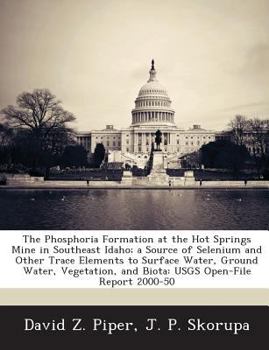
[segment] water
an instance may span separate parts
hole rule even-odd
[[[80,191],[72,190],[48,190],[44,191],[28,190],[17,190],[11,191],[1,190],[0,195],[0,229],[75,229],[79,230],[90,229],[180,229],[230,230],[235,229],[253,230],[269,228],[269,190],[263,190],[84,190]]]

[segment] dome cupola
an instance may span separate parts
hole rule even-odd
[[[156,77],[157,73],[155,69],[154,60],[152,60],[151,64],[151,68],[149,72],[150,76],[146,84],[142,86],[135,101],[135,107],[132,111],[132,125],[154,125],[161,125],[174,126],[174,110],[170,109],[171,104],[171,100],[168,96],[166,89],[159,83]]]

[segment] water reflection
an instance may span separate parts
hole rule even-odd
[[[79,191],[71,190],[67,191],[57,190],[50,191],[16,190],[0,192],[0,229],[120,229],[236,229],[268,229],[269,191],[265,190],[136,190],[91,190]]]

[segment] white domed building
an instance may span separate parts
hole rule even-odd
[[[152,60],[152,64],[149,79],[145,85],[143,85],[139,92],[138,96],[135,101],[135,107],[132,111],[132,126],[158,126],[162,127],[171,126],[175,126],[174,121],[174,110],[171,109],[171,101],[169,97],[165,88],[160,84],[156,78],[156,71],[154,65],[154,60]]]
[[[135,101],[135,106],[132,112],[132,122],[129,128],[118,130],[114,129],[112,125],[107,125],[106,129],[102,130],[93,130],[89,132],[77,134],[78,143],[82,144],[88,150],[93,153],[97,143],[103,143],[109,155],[109,162],[120,162],[131,165],[135,165],[142,168],[146,165],[152,148],[155,142],[155,134],[158,129],[162,132],[162,139],[161,148],[165,155],[167,168],[179,167],[179,158],[197,150],[204,144],[215,140],[215,132],[202,129],[199,125],[195,125],[189,130],[179,129],[175,123],[175,112],[171,106],[171,100],[168,95],[166,88],[160,84],[157,78],[157,72],[154,65],[154,60],[152,60],[147,83],[142,86]]]

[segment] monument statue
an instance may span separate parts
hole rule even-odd
[[[156,150],[158,151],[162,150],[160,148],[160,145],[162,141],[162,134],[160,130],[157,130],[155,134],[155,141],[157,148]]]
[[[157,185],[161,185],[168,186],[169,184],[169,176],[166,172],[167,162],[165,157],[165,153],[162,152],[160,148],[160,144],[162,143],[162,132],[158,129],[155,134],[155,139],[156,149],[153,150],[152,154],[151,165],[150,174],[148,175],[149,183]]]

